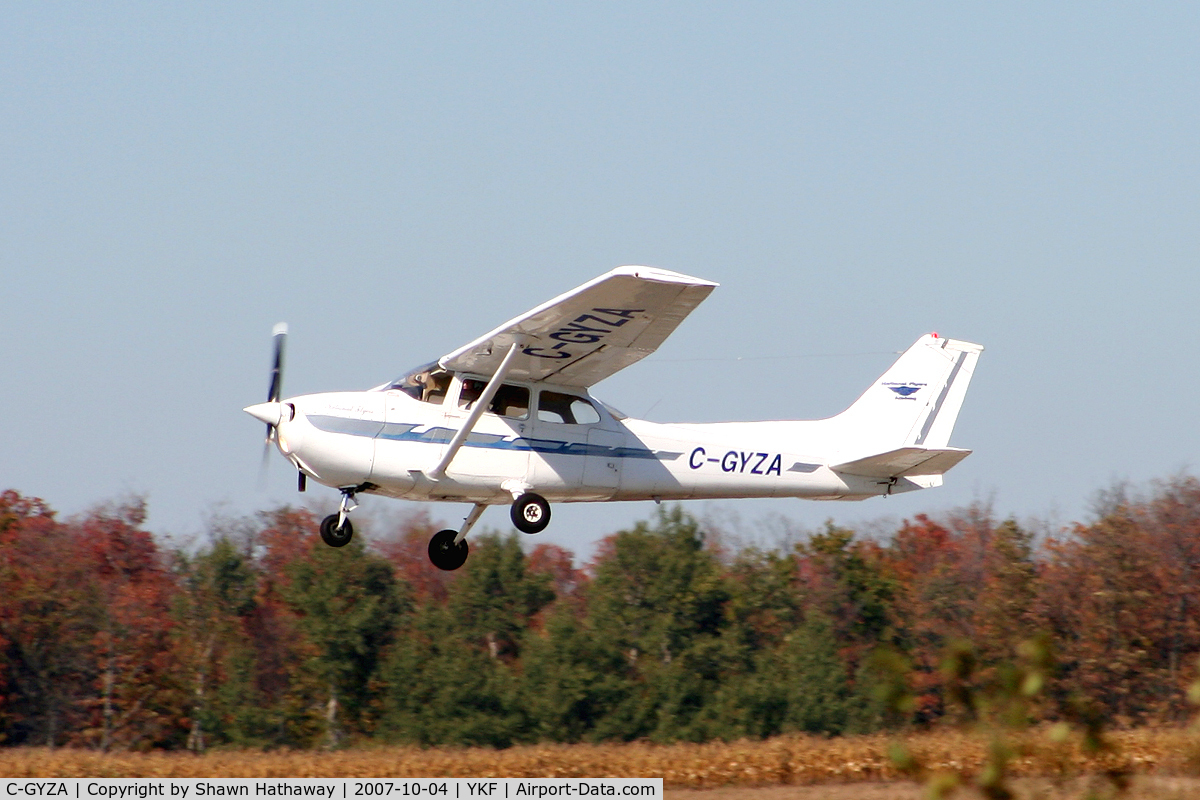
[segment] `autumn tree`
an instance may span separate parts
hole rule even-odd
[[[146,513],[144,500],[138,497],[123,503],[101,506],[67,527],[83,551],[96,594],[98,628],[92,636],[100,694],[94,703],[100,718],[94,725],[96,744],[102,752],[115,747],[128,748],[146,744],[158,746],[173,744],[178,740],[177,709],[181,700],[180,663],[171,641],[173,622],[170,612],[177,585],[151,533],[142,528]]]
[[[53,747],[79,728],[85,717],[83,705],[91,695],[91,638],[99,627],[98,593],[94,578],[72,531],[57,522],[53,511],[41,501],[6,491],[0,498],[0,631],[3,643],[6,696],[6,741],[17,744],[34,743]]]

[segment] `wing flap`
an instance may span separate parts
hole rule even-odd
[[[938,449],[918,447],[905,447],[830,467],[834,471],[857,476],[876,478],[893,478],[922,475],[941,475],[956,465],[973,451],[967,449],[951,448]]]
[[[588,387],[652,353],[718,284],[669,271],[646,267],[623,267],[615,269],[510,321],[438,360],[442,368],[482,375],[492,375],[513,342],[522,344],[508,375],[515,380],[548,381],[569,386]]]

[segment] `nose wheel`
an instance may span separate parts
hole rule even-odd
[[[332,547],[342,547],[351,541],[354,531],[349,515],[358,505],[354,498],[355,491],[348,489],[343,489],[339,512],[328,516],[323,519],[320,526],[320,535],[325,544]]]
[[[536,534],[544,530],[549,524],[551,515],[549,503],[541,496],[532,492],[526,492],[517,497],[512,505],[510,514],[513,525],[519,530],[528,534]]]
[[[320,525],[320,532],[322,540],[331,547],[341,547],[349,543],[353,536],[353,527],[351,522],[348,518],[341,521],[339,526],[339,514],[331,514],[324,518]]]

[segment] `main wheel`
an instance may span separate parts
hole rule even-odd
[[[324,542],[331,547],[341,547],[349,543],[353,536],[353,526],[347,517],[341,527],[337,527],[339,514],[331,514],[323,519],[320,526],[320,533]]]
[[[528,492],[519,496],[512,505],[510,514],[512,522],[517,529],[528,534],[540,533],[549,525],[551,513],[549,503],[538,494]]]
[[[429,542],[428,551],[429,559],[434,566],[445,571],[453,571],[461,567],[468,557],[468,546],[465,540],[456,545],[457,530],[443,530],[434,535]]]

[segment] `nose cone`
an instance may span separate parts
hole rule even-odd
[[[245,407],[244,411],[267,425],[277,426],[280,422],[282,414],[282,404],[278,402],[266,402]]]

